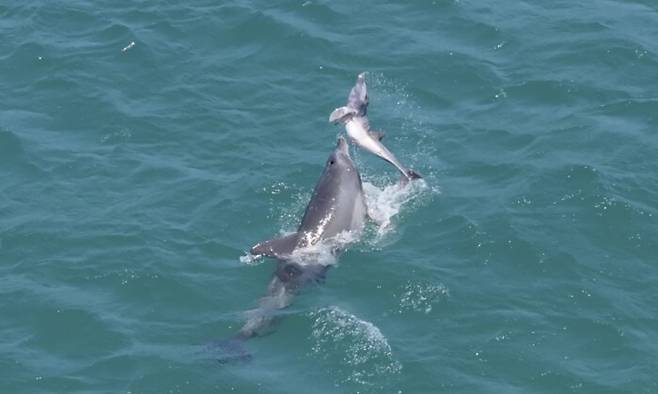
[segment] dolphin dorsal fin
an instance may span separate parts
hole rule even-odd
[[[263,256],[279,258],[281,257],[290,255],[297,245],[299,238],[299,233],[295,233],[279,238],[277,238],[261,242],[251,248],[250,253],[255,256]]]

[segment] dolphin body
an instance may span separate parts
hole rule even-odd
[[[329,157],[296,233],[262,242],[251,248],[251,255],[277,258],[277,267],[269,284],[267,295],[259,302],[259,307],[251,312],[246,322],[237,335],[240,340],[267,333],[273,322],[277,311],[290,305],[297,291],[306,284],[321,281],[329,267],[316,259],[302,259],[295,257],[296,253],[321,242],[330,244],[334,255],[338,254],[363,228],[367,215],[367,209],[360,176],[355,164],[350,157],[348,145],[343,138],[339,138],[335,149]]]
[[[419,174],[412,170],[406,169],[388,149],[381,143],[384,133],[370,130],[367,114],[368,100],[367,88],[365,80],[365,73],[361,73],[357,77],[355,85],[351,90],[348,99],[347,105],[342,107],[337,108],[330,114],[329,121],[332,123],[344,122],[347,133],[353,142],[364,149],[387,161],[393,165],[402,173],[404,181],[422,178]]]

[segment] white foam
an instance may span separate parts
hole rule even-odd
[[[397,184],[392,184],[380,188],[369,182],[364,182],[363,187],[366,199],[366,203],[368,208],[368,215],[377,223],[377,236],[380,238],[394,229],[392,220],[400,211],[402,206],[410,202],[419,196],[428,189],[426,182],[421,179],[411,182],[404,186]]]
[[[312,245],[301,248],[295,249],[290,257],[291,261],[301,265],[312,264],[331,265],[335,264],[337,260],[333,252],[335,251],[338,246],[339,242],[336,238],[322,240]]]
[[[259,256],[252,255],[251,253],[247,252],[246,253],[246,254],[239,257],[239,261],[244,264],[251,265],[255,265],[259,264],[262,260]]]

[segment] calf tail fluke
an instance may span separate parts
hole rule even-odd
[[[410,169],[408,169],[407,172],[407,176],[410,180],[421,179],[422,179],[422,176],[415,171]]]
[[[422,179],[422,176],[413,170],[409,169],[408,168],[402,176],[401,176],[399,184],[402,187],[406,186],[411,180]]]

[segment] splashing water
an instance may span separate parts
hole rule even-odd
[[[291,260],[301,265],[311,264],[334,265],[337,261],[335,250],[344,248],[345,246],[357,241],[360,237],[361,231],[345,231],[329,239],[325,239],[312,245],[294,250],[291,256]]]
[[[377,224],[377,241],[386,234],[392,231],[394,228],[392,220],[400,211],[403,205],[407,204],[421,195],[428,187],[425,181],[421,180],[416,180],[404,186],[397,184],[388,185],[380,188],[368,182],[364,182],[363,185],[369,215]]]
[[[312,350],[313,354],[328,360],[330,355],[343,354],[339,365],[331,365],[341,382],[351,382],[369,386],[385,383],[382,380],[400,372],[402,366],[394,357],[390,346],[386,338],[376,326],[370,322],[361,319],[335,306],[331,306],[310,314],[314,320],[312,330],[312,339],[314,343]]]
[[[400,308],[397,312],[401,314],[407,311],[421,312],[426,314],[430,313],[435,305],[449,297],[449,292],[448,288],[441,284],[421,283],[416,283],[408,281],[403,288],[399,301]]]

